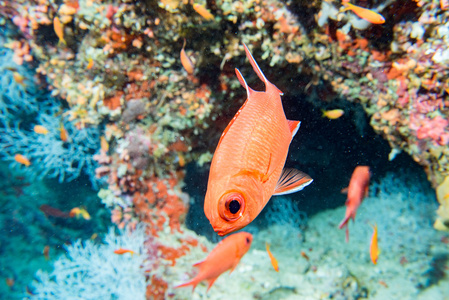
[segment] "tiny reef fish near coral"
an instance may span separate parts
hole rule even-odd
[[[79,218],[81,217],[86,220],[90,220],[91,218],[90,214],[89,214],[85,208],[74,207],[76,208],[72,208],[69,214],[70,214],[70,217],[74,217]]]
[[[375,266],[377,263],[378,257],[380,253],[378,246],[378,237],[377,224],[371,227],[373,227],[373,232],[371,240],[370,249],[370,256],[371,260]]]
[[[290,143],[299,128],[300,122],[287,120],[284,113],[281,98],[282,92],[265,77],[244,43],[246,55],[259,78],[265,83],[265,92],[254,91],[249,87],[238,69],[235,69],[237,77],[247,93],[247,99],[223,132],[219,141],[212,160],[204,206],[204,211],[212,226],[217,233],[222,236],[243,228],[255,219],[268,202],[272,195],[281,195],[295,192],[300,190],[311,183],[312,179],[306,174],[294,169],[284,169]]]
[[[373,24],[381,24],[385,23],[385,20],[383,16],[376,12],[372,10],[357,6],[352,4],[348,2],[341,2],[344,7],[341,11],[343,12],[349,10],[353,12],[358,16],[363,19]]]
[[[322,117],[325,117],[332,120],[340,118],[344,114],[344,110],[340,109],[334,109],[332,110],[322,110]]]
[[[60,138],[63,142],[67,142],[69,140],[69,136],[68,133],[63,124],[62,123],[59,129],[60,131]]]
[[[57,17],[56,16],[53,20],[53,24],[54,30],[56,34],[59,39],[59,43],[67,44],[64,38],[64,33],[63,26],[59,18]]]
[[[192,280],[174,287],[178,288],[192,285],[192,292],[200,281],[207,280],[208,282],[208,291],[215,281],[221,274],[230,269],[231,269],[231,273],[236,267],[241,259],[247,252],[250,248],[253,238],[252,234],[245,232],[240,232],[231,235],[222,240],[210,253],[203,261],[194,264],[195,267],[200,268],[198,273]]]
[[[15,161],[28,167],[29,165],[30,167],[31,163],[28,158],[27,159],[24,155],[20,154],[15,154],[16,155],[14,157]]]
[[[194,4],[193,5],[193,9],[205,19],[208,21],[210,21],[214,19],[214,16],[207,8],[200,4],[196,3]]]
[[[116,250],[114,250],[114,252],[115,254],[122,255],[126,253],[131,253],[129,254],[134,255],[135,253],[134,251],[127,249],[120,248]]]
[[[35,133],[46,135],[49,132],[48,129],[41,125],[35,125],[33,129]]]
[[[350,181],[349,185],[347,189],[347,196],[346,205],[347,207],[345,217],[339,225],[339,230],[346,226],[346,241],[349,242],[349,237],[348,222],[350,218],[354,221],[356,214],[358,208],[362,202],[364,197],[368,195],[369,186],[370,178],[370,170],[368,166],[357,166],[353,172]]]
[[[194,73],[194,65],[193,63],[187,55],[185,51],[186,40],[184,38],[184,43],[182,48],[180,54],[181,63],[184,68],[189,75],[190,75]]]
[[[271,261],[271,263],[273,267],[276,272],[279,272],[279,268],[277,259],[274,257],[270,250],[270,244],[268,243],[266,243],[266,250],[268,254]]]

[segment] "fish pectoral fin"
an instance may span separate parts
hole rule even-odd
[[[342,195],[343,194],[347,194],[348,192],[348,187],[344,188],[341,190]]]
[[[290,168],[284,168],[275,188],[274,195],[281,195],[293,193],[302,190],[306,186],[312,183],[313,179],[308,175],[298,170]]]
[[[299,128],[301,123],[300,121],[288,120],[287,119],[289,127],[289,128],[292,135],[292,140],[293,138],[296,134]]]

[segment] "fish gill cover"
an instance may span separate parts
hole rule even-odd
[[[268,220],[291,220],[285,211],[278,218],[260,216],[250,231],[260,232],[248,254],[242,260],[239,274],[243,274],[245,295],[274,299],[299,291],[294,287],[299,281],[312,299],[351,295],[356,298],[366,296],[360,286],[366,286],[374,297],[390,290],[384,277],[366,271],[380,282],[377,286],[363,285],[370,280],[360,275],[361,285],[350,274],[360,267],[345,261],[347,267],[339,268],[328,231],[337,226],[343,215],[318,217],[317,212],[343,205],[345,197],[336,193],[347,185],[352,170],[358,163],[372,166],[374,182],[406,160],[400,154],[393,163],[388,161],[386,146],[371,130],[388,141],[391,161],[401,151],[411,156],[425,171],[433,187],[438,187],[440,207],[434,227],[441,230],[449,229],[449,198],[447,192],[449,160],[448,106],[449,16],[447,2],[434,0],[399,1],[391,0],[353,1],[350,6],[346,1],[282,1],[274,0],[234,1],[128,1],[67,0],[19,1],[6,0],[0,3],[0,28],[2,32],[0,110],[1,155],[15,171],[20,171],[29,180],[53,177],[62,181],[79,180],[88,175],[101,200],[111,212],[111,220],[120,228],[136,228],[142,222],[147,224],[147,259],[155,264],[146,275],[146,299],[161,299],[169,297],[192,298],[190,293],[172,287],[191,278],[191,263],[204,258],[213,245],[186,228],[186,223],[209,237],[214,237],[202,211],[207,169],[219,137],[245,98],[245,93],[234,74],[234,67],[241,68],[243,74],[250,74],[242,43],[247,45],[269,80],[285,92],[284,105],[288,119],[304,121],[293,143],[288,164],[300,167],[314,178],[316,187],[295,196],[294,205],[285,205],[289,213],[308,209],[310,224],[321,223],[327,232],[313,233],[309,247],[279,258],[282,280],[270,275],[265,282],[266,268],[254,261],[263,259],[265,244],[257,238],[285,237],[290,221],[270,227]],[[39,214],[66,216],[65,207],[44,207]],[[288,240],[303,239],[308,227],[298,220],[294,226],[301,226]],[[282,263],[289,256],[302,263],[282,274]],[[26,292],[26,287],[14,285],[14,278],[6,274],[7,290]],[[209,293],[221,293],[228,284],[221,276]],[[339,117],[320,119],[321,111],[344,110]],[[442,276],[439,269],[431,267],[437,280],[430,285],[437,286]],[[284,244],[272,242],[270,249],[274,256]],[[347,248],[361,254],[361,244],[350,244]],[[14,208],[10,202],[5,213],[15,219]],[[86,203],[86,199],[77,199],[70,209]],[[382,225],[378,223],[380,248],[382,244]],[[417,283],[416,294],[429,285]],[[205,291],[198,288],[192,297],[200,297]],[[427,243],[437,244],[437,233]],[[255,75],[246,78],[253,86]],[[406,283],[416,282],[412,274]],[[197,171],[185,174],[188,167]],[[433,251],[428,257],[439,258]],[[394,206],[402,216],[405,211]],[[33,223],[24,219],[19,224]],[[435,198],[428,197],[429,206]],[[276,205],[275,198],[268,205]]]

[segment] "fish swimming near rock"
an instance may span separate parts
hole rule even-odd
[[[349,241],[349,237],[348,222],[350,218],[354,221],[358,207],[360,206],[363,200],[368,194],[370,178],[370,170],[368,166],[357,166],[354,170],[352,175],[350,181],[349,185],[347,189],[346,212],[345,217],[339,225],[339,230],[346,226],[346,241]]]
[[[21,164],[26,166],[27,167],[31,165],[31,163],[28,158],[21,154],[15,154],[14,158],[16,162],[17,162]]]
[[[268,202],[272,195],[279,195],[291,193],[301,190],[313,181],[307,174],[294,169],[284,169],[290,143],[299,128],[300,122],[287,120],[285,115],[280,97],[283,93],[265,77],[245,44],[246,55],[259,78],[265,83],[265,91],[261,92],[249,88],[239,69],[235,69],[238,80],[247,91],[247,99],[230,122],[222,134],[212,160],[204,206],[204,211],[212,226],[217,233],[222,236],[243,228],[255,219]]]
[[[221,274],[230,269],[231,269],[231,273],[235,269],[241,259],[250,248],[253,238],[252,234],[245,232],[239,232],[223,239],[210,253],[204,260],[195,264],[195,267],[199,268],[199,272],[192,280],[180,285],[174,287],[177,288],[193,285],[193,291],[199,283],[204,280],[208,281],[208,291],[215,281]]]
[[[345,11],[350,10],[356,14],[359,17],[373,24],[381,24],[385,23],[385,21],[384,17],[380,14],[370,9],[369,9],[354,5],[348,2],[342,2],[343,8],[341,11]]]

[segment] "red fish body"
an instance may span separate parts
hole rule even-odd
[[[258,76],[265,84],[266,90],[262,92],[252,90],[246,83],[240,72],[236,69],[238,79],[247,92],[247,99],[223,132],[212,160],[204,206],[205,213],[215,231],[221,236],[242,228],[254,220],[267,203],[273,194],[277,195],[290,193],[300,190],[313,181],[308,175],[293,169],[283,170],[290,143],[299,127],[300,121],[288,121],[285,116],[281,100],[282,92],[274,85],[266,79],[245,44],[246,55]]]
[[[358,207],[360,206],[364,198],[368,193],[369,184],[370,180],[370,171],[368,166],[357,166],[353,172],[350,181],[348,188],[346,205],[347,207],[345,217],[338,227],[341,229],[346,226],[346,240],[348,241],[349,237],[348,226],[347,228],[349,219],[355,220],[355,218]]]
[[[199,268],[198,274],[191,280],[174,288],[177,288],[192,285],[194,289],[202,280],[208,280],[208,291],[215,281],[221,274],[230,269],[233,271],[243,256],[250,248],[253,238],[251,234],[246,232],[239,232],[228,237],[221,241],[210,253],[205,260],[195,264],[194,266]]]

